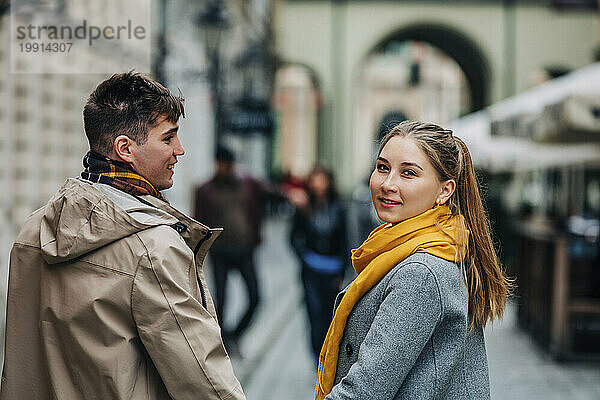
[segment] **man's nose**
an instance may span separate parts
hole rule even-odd
[[[173,152],[175,156],[180,156],[184,155],[185,151],[179,139],[180,138],[176,138],[175,145]]]

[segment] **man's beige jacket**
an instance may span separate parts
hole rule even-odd
[[[69,179],[52,199],[28,218],[12,249],[10,263],[5,359],[0,398],[4,400],[63,399],[245,399],[222,342],[213,304],[207,289],[202,270],[202,262],[209,247],[219,233],[185,216],[164,202],[149,196],[135,197],[104,184],[94,184],[78,179]]]

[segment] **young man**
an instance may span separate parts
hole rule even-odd
[[[157,82],[135,73],[117,74],[100,84],[90,96],[84,110],[84,123],[90,149],[84,160],[85,169],[78,179],[68,179],[52,199],[28,218],[12,249],[10,263],[5,360],[0,399],[245,399],[223,345],[213,303],[206,287],[201,265],[207,251],[219,232],[202,225],[172,208],[158,191],[171,187],[175,164],[184,151],[178,138],[178,119],[184,112],[182,101]]]

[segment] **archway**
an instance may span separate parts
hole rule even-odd
[[[384,38],[373,48],[371,54],[385,52],[386,48],[395,44],[409,41],[424,42],[436,47],[453,59],[465,74],[468,84],[472,101],[471,112],[479,110],[486,106],[489,102],[491,77],[488,63],[478,46],[470,39],[454,29],[438,25],[427,25],[423,24],[400,29]]]
[[[370,170],[378,137],[382,135],[382,124],[389,124],[385,117],[391,115],[402,115],[409,119],[418,119],[443,125],[461,116],[482,108],[487,104],[490,85],[489,69],[486,61],[475,44],[458,32],[442,26],[420,25],[398,30],[384,37],[364,57],[354,81],[355,91],[353,109],[354,153],[353,176],[360,180]]]

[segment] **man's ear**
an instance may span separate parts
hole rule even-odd
[[[124,161],[128,163],[132,163],[133,161],[132,147],[135,145],[135,142],[130,138],[125,135],[119,135],[114,141],[113,149],[117,157]]]

